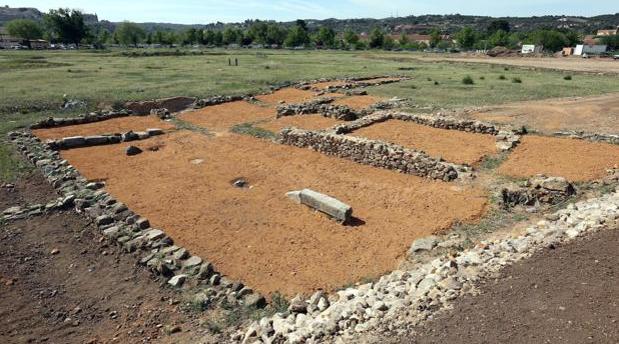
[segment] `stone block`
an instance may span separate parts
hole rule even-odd
[[[287,193],[287,196],[298,203],[303,204],[328,215],[338,221],[344,223],[348,221],[352,215],[352,207],[330,196],[308,189],[304,189],[300,191],[295,191]]]

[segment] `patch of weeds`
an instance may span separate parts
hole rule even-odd
[[[571,80],[572,80],[572,76],[570,75],[565,75],[563,79],[568,81]]]
[[[276,292],[272,294],[271,295],[271,302],[270,304],[276,313],[283,312],[284,312],[288,309],[289,305],[289,303],[287,299],[281,293],[277,292]]]
[[[518,84],[522,83],[522,81],[519,77],[516,77],[512,78],[512,83],[520,83]]]
[[[417,89],[417,86],[416,85],[412,85],[411,84],[410,89]]]
[[[215,334],[219,334],[223,332],[222,325],[217,322],[209,319],[206,323],[206,327],[210,333]]]
[[[467,75],[468,76],[466,76],[462,79],[462,83],[466,85],[473,85],[474,83],[474,79],[473,81],[472,77]]]
[[[511,70],[507,67],[504,67],[505,72],[506,71],[507,71]]]
[[[20,159],[12,149],[4,144],[0,144],[0,182],[12,182],[21,175],[26,173],[32,170],[32,167],[24,162],[24,160]]]
[[[478,79],[482,80],[485,80],[485,76],[482,76]]]
[[[428,77],[427,80],[428,81],[432,81],[432,78]]]
[[[439,85],[439,82],[438,81],[434,81],[434,85]]]
[[[230,131],[239,134],[252,136],[258,138],[268,139],[272,139],[276,138],[276,134],[272,132],[258,127],[254,127],[252,123],[244,123],[233,126]]]
[[[498,168],[507,158],[507,154],[503,153],[502,154],[496,155],[486,156],[483,160],[480,165],[480,168],[484,170],[492,170]]]
[[[488,214],[477,223],[464,223],[458,222],[453,226],[453,230],[455,231],[467,233],[472,235],[488,233],[492,232],[498,229],[503,227],[508,224],[507,217],[509,213],[505,210],[500,208],[494,208],[488,212]]]
[[[529,216],[525,214],[515,214],[512,216],[512,220],[515,222],[519,222],[526,221],[529,219]]]
[[[506,76],[504,75],[500,75],[498,79],[501,80],[506,80]]]

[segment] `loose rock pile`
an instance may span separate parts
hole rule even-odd
[[[324,132],[317,132],[291,128],[286,128],[280,132],[279,143],[300,147],[307,147],[319,152],[344,158],[363,164],[394,170],[404,173],[446,181],[450,181],[458,177],[458,170],[467,171],[467,167],[452,164],[430,157],[426,153],[379,141]]]
[[[502,202],[505,207],[512,207],[517,205],[536,206],[543,204],[555,205],[563,202],[572,196],[576,194],[576,190],[574,186],[564,178],[560,177],[548,177],[540,175],[526,181],[523,186],[512,185],[501,190],[501,198]]]
[[[307,300],[297,297],[287,312],[264,318],[252,324],[247,331],[236,333],[232,339],[238,342],[253,343],[265,343],[282,342],[291,343],[318,342],[331,342],[335,336],[350,338],[357,333],[387,331],[403,334],[438,311],[445,309],[457,298],[475,292],[475,282],[482,278],[491,276],[505,266],[532,255],[537,250],[571,240],[586,233],[606,228],[618,228],[619,224],[619,187],[615,192],[597,198],[579,202],[555,213],[552,221],[541,221],[536,225],[529,227],[523,235],[497,240],[483,242],[474,248],[455,255],[438,258],[413,270],[407,271],[398,270],[382,277],[377,282],[364,284],[343,290],[327,297],[320,291]]]
[[[217,105],[229,102],[239,101],[247,98],[251,96],[215,96],[211,97],[197,100],[193,106],[194,109],[198,109],[209,106]]]
[[[105,237],[121,246],[128,252],[136,252],[140,257],[140,263],[148,267],[155,273],[164,277],[170,286],[177,287],[188,285],[197,286],[201,290],[201,299],[204,307],[217,303],[224,302],[228,305],[239,305],[265,307],[265,299],[241,283],[232,281],[217,273],[212,263],[190,253],[184,248],[174,245],[173,240],[161,230],[152,228],[148,220],[132,211],[103,190],[104,182],[90,182],[80,175],[78,171],[65,160],[61,158],[58,152],[50,149],[48,145],[44,144],[30,132],[10,132],[9,138],[26,158],[38,167],[62,198],[52,204],[48,204],[43,208],[60,207],[73,207],[78,212],[92,218]],[[43,210],[38,206],[25,209],[9,209],[3,215],[12,219],[32,215]]]
[[[8,221],[19,220],[52,212],[60,210],[68,210],[73,207],[75,198],[72,194],[66,197],[62,197],[44,204],[36,204],[24,206],[16,206],[5,209],[2,213],[2,220]]]
[[[154,109],[166,108],[171,112],[178,112],[189,108],[196,102],[196,98],[190,97],[181,97],[173,97],[153,100],[143,101],[129,102],[125,104],[125,108],[131,111],[137,115],[148,115]]]
[[[358,110],[352,108],[344,105],[338,105],[332,104],[335,98],[324,97],[297,104],[282,104],[277,107],[277,118],[288,116],[311,114],[319,114],[325,117],[335,118],[339,120],[350,121],[365,117],[379,110],[391,109],[400,105],[402,100],[398,99],[391,99],[393,100],[379,102],[364,109]]]

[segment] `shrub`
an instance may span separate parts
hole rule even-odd
[[[434,85],[439,85],[439,82],[438,81],[434,81]]]
[[[572,80],[572,76],[571,75],[567,75],[562,79],[567,80]]]
[[[474,80],[470,77],[472,76],[466,76],[462,79],[462,83],[466,85],[470,85],[474,84]]]
[[[499,80],[506,80],[506,79],[505,75],[500,75],[499,78]]]
[[[478,79],[482,80],[485,80],[485,76],[482,76]]]
[[[428,77],[427,80],[428,81],[432,81],[432,78]]]
[[[512,79],[512,83],[522,83],[522,80],[520,78],[516,77],[515,77],[513,78]]]

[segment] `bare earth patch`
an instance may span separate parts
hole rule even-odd
[[[50,139],[58,139],[66,137],[121,133],[131,131],[144,131],[150,128],[169,129],[173,129],[174,125],[161,120],[155,116],[130,116],[115,118],[103,121],[77,125],[35,130],[33,132],[36,136],[43,140]]]
[[[599,179],[605,176],[608,168],[619,167],[619,146],[602,143],[596,143],[575,139],[534,136],[525,136],[520,144],[498,170],[501,174],[513,177],[523,178],[539,174],[544,174],[550,176],[560,176],[572,181],[589,181]]]
[[[292,127],[309,130],[319,130],[326,129],[341,123],[342,121],[316,114],[312,114],[310,115],[286,116],[271,120],[257,125],[259,127],[274,132],[278,132],[287,127]]]
[[[485,156],[497,153],[495,137],[489,135],[477,134],[454,130],[439,129],[410,122],[397,120],[389,120],[356,130],[350,135],[380,140],[423,151],[434,157],[441,157],[450,162],[462,164],[474,165],[482,160]]]
[[[619,93],[608,94],[608,95],[578,98],[567,98],[538,101],[520,102],[493,107],[474,114],[473,117],[480,120],[519,126],[526,126],[547,133],[563,130],[579,130],[591,132],[615,134],[619,133]]]
[[[338,105],[342,105],[347,106],[353,109],[360,110],[370,107],[370,106],[379,102],[383,100],[382,98],[376,97],[369,95],[364,95],[362,96],[357,96],[343,97],[335,100],[332,104]]]
[[[346,85],[347,83],[348,82],[340,81],[329,81],[327,82],[323,82],[315,83],[311,85],[313,89],[322,90],[324,90],[330,87],[334,87]]]
[[[260,106],[244,101],[236,101],[218,105],[210,106],[198,110],[182,113],[179,117],[180,119],[191,123],[198,126],[217,131],[225,131],[235,125],[244,123],[257,121],[276,117],[276,113],[274,108]]]
[[[301,103],[310,100],[315,97],[315,93],[311,91],[302,90],[292,87],[284,88],[274,92],[273,94],[260,95],[256,97],[259,100],[268,104],[277,105],[281,101],[292,104],[297,103]]]
[[[108,192],[132,209],[148,218],[153,226],[163,228],[179,244],[214,263],[216,268],[233,279],[240,280],[263,294],[279,291],[287,295],[319,289],[330,290],[366,277],[376,277],[396,268],[414,239],[447,229],[456,221],[474,221],[484,214],[487,202],[485,192],[479,189],[434,181],[359,164],[310,151],[234,134],[212,138],[186,131],[177,132],[135,143],[143,149],[156,142],[161,148],[156,152],[147,151],[134,157],[127,157],[119,146],[100,146],[61,152],[86,178],[106,180]],[[287,191],[310,188],[345,201],[354,208],[355,226],[342,226],[320,214],[293,202],[284,195]],[[238,188],[231,185],[232,181],[241,176],[249,182],[249,188]]]

